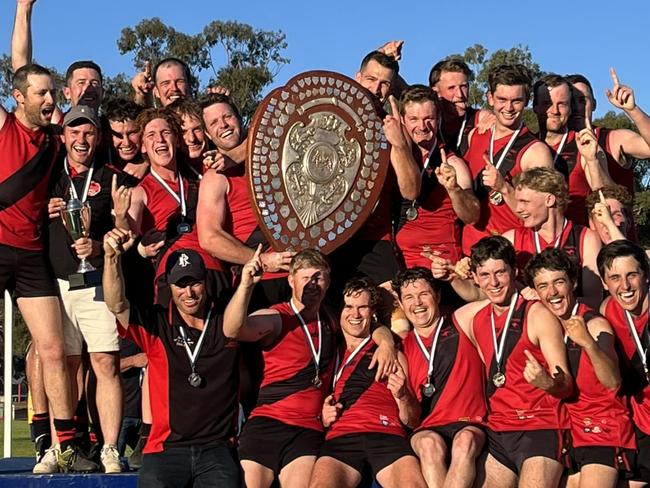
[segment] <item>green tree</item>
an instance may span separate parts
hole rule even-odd
[[[192,86],[195,91],[203,87],[199,80],[204,71],[212,72],[207,85],[217,84],[229,88],[232,97],[245,119],[249,119],[261,97],[262,90],[272,81],[283,65],[290,61],[280,54],[287,47],[284,34],[280,31],[267,31],[255,29],[249,25],[237,22],[211,21],[199,34],[191,35],[180,32],[162,22],[159,18],[143,19],[134,27],[125,27],[117,44],[121,54],[131,53],[135,68],[142,69],[147,60],[153,66],[160,60],[171,56],[184,60],[189,66],[192,78]],[[226,63],[217,70],[214,60],[219,49]]]

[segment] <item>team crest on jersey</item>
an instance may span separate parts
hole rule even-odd
[[[563,249],[568,255],[572,257],[576,255],[577,251],[575,247],[571,246],[566,246],[568,247],[563,247]]]
[[[384,426],[389,426],[390,424],[390,420],[387,416],[383,415],[380,415],[379,418],[380,423]]]
[[[90,197],[97,195],[101,190],[101,185],[95,181],[91,181],[89,185],[88,194],[89,198]]]
[[[520,329],[521,327],[521,319],[513,317],[511,320],[510,327],[512,329]]]

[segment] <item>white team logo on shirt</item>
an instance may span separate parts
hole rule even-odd
[[[189,257],[186,255],[188,254],[183,253],[179,258],[178,265],[184,268],[190,264]]]

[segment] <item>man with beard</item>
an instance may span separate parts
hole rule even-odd
[[[241,432],[239,453],[246,485],[250,488],[269,487],[277,475],[283,486],[297,487],[307,486],[322,439],[321,408],[333,374],[338,325],[322,304],[329,282],[329,266],[324,256],[316,250],[308,249],[300,252],[293,257],[290,263],[288,280],[292,293],[290,300],[246,315],[254,284],[248,277],[243,277],[224,315],[224,332],[227,337],[246,342],[260,342],[263,346],[263,375],[257,403]],[[393,355],[391,334],[384,328],[377,328],[373,334],[383,344],[377,348],[384,359],[378,361],[377,375],[383,375],[392,364]],[[256,274],[263,273],[260,245],[253,257],[257,260]],[[259,449],[263,445],[272,445],[274,449]]]
[[[482,135],[475,129],[470,133],[468,150],[464,157],[468,164],[474,183],[474,190],[481,204],[481,215],[478,222],[463,229],[463,253],[469,255],[471,246],[483,237],[492,234],[500,234],[520,224],[514,213],[515,206],[514,191],[510,181],[516,174],[536,166],[552,167],[553,161],[548,147],[531,134],[523,122],[523,112],[529,100],[531,89],[531,79],[527,68],[522,65],[504,65],[496,66],[489,74],[488,102],[494,111],[496,119],[493,128]]]
[[[198,487],[240,487],[241,483],[232,442],[235,435],[238,412],[237,398],[239,346],[224,333],[225,322],[206,287],[206,269],[200,255],[192,249],[179,249],[170,254],[164,266],[171,297],[168,305],[135,305],[126,300],[120,260],[123,252],[133,245],[133,233],[115,228],[107,233],[104,239],[104,264],[103,287],[107,304],[117,319],[120,335],[134,341],[147,355],[150,381],[153,423],[145,450],[143,465],[139,472],[139,486],[147,488]]]
[[[521,274],[530,259],[543,250],[550,247],[563,249],[577,260],[581,270],[576,294],[593,307],[598,307],[602,298],[602,286],[597,272],[596,258],[601,246],[600,239],[594,231],[567,218],[566,209],[569,202],[566,180],[559,172],[550,168],[534,168],[518,174],[512,181],[515,189],[516,211],[522,225],[507,232],[503,235],[513,244],[517,257],[517,265]]]
[[[78,454],[74,445],[75,429],[70,400],[70,386],[68,381],[57,286],[44,250],[41,227],[46,207],[48,182],[59,147],[59,142],[50,125],[55,108],[55,87],[50,72],[39,65],[28,64],[16,70],[13,79],[13,96],[17,105],[15,113],[8,113],[0,106],[0,152],[6,157],[0,176],[0,204],[3,210],[0,214],[0,271],[0,290],[11,289],[19,309],[26,323],[41,361],[45,388],[52,411],[54,427],[61,446],[60,465],[65,469],[91,469]],[[49,429],[47,403],[37,407],[35,414],[40,421],[40,434],[46,434]]]
[[[535,289],[542,304],[558,318],[563,326],[571,374],[575,377],[576,388],[575,393],[565,401],[571,423],[571,465],[568,486],[589,486],[616,487],[619,473],[622,479],[628,478],[634,466],[636,444],[629,410],[620,389],[621,381],[613,329],[608,321],[591,308],[577,300],[575,294],[579,269],[576,262],[562,249],[549,248],[534,256],[527,265],[525,272],[527,283]]]
[[[648,317],[648,279],[650,271],[646,254],[638,245],[626,240],[618,240],[608,244],[602,248],[598,256],[598,268],[605,287],[610,295],[602,303],[600,311],[607,319],[613,328],[616,339],[616,348],[619,354],[623,389],[628,398],[635,426],[637,446],[637,473],[642,481],[650,482],[650,389],[647,354],[649,342]]]
[[[400,268],[393,249],[392,224],[393,202],[403,199],[414,201],[420,195],[420,169],[413,156],[408,138],[404,133],[397,103],[391,92],[394,80],[399,70],[398,63],[392,58],[378,51],[373,51],[365,56],[355,77],[356,81],[369,91],[378,101],[390,107],[390,113],[384,117],[384,134],[390,145],[390,166],[377,204],[363,225],[350,239],[331,254],[331,260],[333,264],[332,290],[340,290],[350,277],[356,274],[366,275],[379,285],[383,298],[382,303],[378,308],[379,318],[382,323],[389,323],[394,300],[390,292],[390,282]],[[331,298],[334,303],[340,302],[340,296],[332,294]]]
[[[66,152],[53,178],[48,209],[50,219],[48,228],[50,261],[58,281],[67,359],[70,372],[74,404],[78,398],[76,379],[82,364],[81,358],[84,342],[89,355],[90,363],[96,379],[96,394],[86,401],[98,410],[97,426],[101,425],[100,461],[105,473],[116,473],[122,471],[116,446],[121,422],[122,391],[119,373],[119,342],[114,318],[104,303],[101,283],[90,283],[84,288],[70,281],[68,277],[76,272],[81,258],[86,259],[96,269],[101,270],[103,260],[101,255],[103,235],[113,228],[112,209],[112,186],[117,174],[97,153],[100,137],[100,122],[93,108],[77,104],[69,110],[63,121],[63,136]],[[90,207],[89,235],[72,242],[63,224],[60,214],[71,194]]]
[[[616,129],[596,128],[595,132],[599,145],[605,152],[607,156],[607,168],[612,180],[617,184],[624,185],[629,193],[634,195],[634,174],[632,166],[632,159],[650,159],[650,118],[636,103],[633,90],[629,87],[621,84],[615,71],[612,67],[610,73],[613,84],[612,90],[607,90],[608,101],[615,107],[624,111],[628,118],[637,126],[638,133],[628,129]],[[574,89],[574,104],[570,126],[574,130],[579,130],[583,128],[586,120],[591,121],[593,112],[596,108],[596,102],[591,85],[588,79],[580,74],[566,76],[567,80],[571,83]]]
[[[438,128],[438,133],[442,142],[451,150],[460,156],[464,155],[468,148],[468,136],[474,127],[494,117],[488,111],[481,109],[476,109],[468,105],[469,83],[472,78],[472,72],[465,62],[458,58],[451,57],[440,61],[433,66],[429,75],[429,86],[438,96],[440,112],[440,120]]]
[[[424,250],[436,251],[440,255],[455,262],[461,258],[461,230],[458,221],[468,224],[476,222],[480,213],[479,203],[471,189],[472,180],[468,168],[463,160],[452,153],[447,154],[445,144],[438,139],[438,112],[435,93],[423,85],[415,85],[403,92],[400,102],[403,127],[414,145],[413,150],[421,164],[421,187],[419,197],[412,201],[403,201],[396,236],[396,242],[407,267],[420,266],[428,266],[429,260],[421,255]]]
[[[456,311],[453,317],[477,348],[483,361],[487,384],[488,414],[488,454],[485,466],[486,478],[484,486],[493,487],[537,486],[557,487],[563,468],[560,461],[564,446],[564,437],[569,424],[566,414],[561,411],[560,400],[569,396],[573,390],[573,383],[569,372],[561,326],[556,318],[541,303],[525,301],[515,286],[516,266],[514,249],[508,240],[501,236],[490,236],[482,239],[473,246],[470,258],[473,279],[488,299],[469,304]]]
[[[439,283],[433,277],[430,270],[420,267],[416,267],[400,272],[392,283],[402,309],[413,328],[403,342],[403,350],[408,364],[408,380],[411,388],[421,406],[420,420],[411,439],[411,446],[419,458],[422,473],[429,486],[472,487],[476,473],[476,457],[481,453],[485,440],[485,434],[481,427],[487,413],[484,393],[485,385],[482,362],[471,342],[450,316],[443,316],[440,312],[440,294]]]
[[[575,223],[586,225],[587,215],[584,210],[585,200],[589,193],[608,184],[610,180],[602,150],[595,151],[598,147],[596,137],[591,128],[590,122],[580,131],[569,130],[568,126],[571,116],[572,90],[570,83],[559,75],[549,74],[537,81],[533,87],[533,108],[539,124],[540,136],[553,151],[555,168],[568,175],[570,202],[567,211],[567,217]],[[583,150],[589,146],[589,151]]]

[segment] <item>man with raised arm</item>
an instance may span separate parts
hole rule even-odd
[[[269,487],[277,476],[283,486],[296,487],[307,486],[322,440],[321,408],[333,374],[338,330],[338,324],[322,305],[329,282],[329,266],[323,254],[309,248],[298,253],[291,260],[288,279],[292,292],[290,300],[246,315],[255,282],[259,281],[259,276],[254,280],[244,275],[225,313],[224,332],[227,337],[247,342],[259,342],[263,347],[263,375],[257,403],[244,426],[240,438],[239,453],[246,486],[250,488]],[[376,374],[382,376],[391,368],[394,353],[391,336],[387,329],[379,327],[373,333],[382,344],[378,347],[379,366]],[[256,270],[258,274],[263,272],[260,244],[254,256],[258,263]],[[273,445],[274,449],[260,449],[260,445]]]
[[[400,305],[413,328],[402,343],[408,367],[408,381],[421,407],[421,415],[410,444],[420,459],[422,473],[429,486],[472,487],[476,473],[476,458],[481,453],[485,440],[485,433],[481,426],[486,417],[485,384],[482,362],[473,345],[451,316],[443,316],[440,311],[440,282],[434,279],[429,269],[415,266],[399,273],[393,282],[393,288],[399,299]]]
[[[542,304],[525,300],[517,290],[515,284],[516,269],[515,252],[509,241],[500,235],[482,239],[472,247],[471,266],[473,278],[487,299],[466,305],[455,312],[454,318],[476,347],[483,361],[487,384],[488,418],[488,454],[485,466],[485,487],[543,486],[552,488],[558,486],[563,469],[561,458],[565,444],[564,440],[569,421],[559,402],[573,392],[573,382],[569,372],[561,325],[555,317]]]
[[[512,178],[520,172],[538,166],[552,167],[553,160],[548,147],[529,132],[523,121],[523,113],[531,95],[531,79],[528,69],[522,65],[504,65],[496,66],[489,74],[489,88],[487,99],[495,114],[495,124],[490,130],[482,134],[475,129],[469,134],[469,147],[464,157],[468,164],[474,183],[474,190],[481,204],[481,215],[478,222],[463,229],[463,253],[469,255],[471,246],[483,237],[492,234],[500,234],[520,224],[514,213],[515,205],[514,190],[511,184]]]
[[[75,430],[66,365],[57,286],[48,262],[41,231],[47,205],[48,182],[61,142],[50,124],[55,108],[55,86],[50,72],[39,65],[28,64],[16,70],[13,79],[13,94],[17,107],[13,114],[0,107],[0,152],[6,157],[0,175],[0,247],[1,271],[0,290],[11,290],[31,335],[42,364],[45,388],[51,406],[54,425],[61,447],[59,466],[66,470],[91,470],[95,465],[78,456],[78,450],[74,444]],[[47,405],[42,405],[43,411],[35,412],[42,421],[43,429],[47,433]]]
[[[591,192],[604,186],[610,182],[604,152],[598,148],[598,143],[590,122],[586,120],[585,127],[578,131],[569,129],[572,106],[572,86],[566,78],[550,73],[537,81],[533,87],[533,110],[536,114],[540,130],[540,138],[552,149],[554,165],[556,169],[568,176],[568,186],[570,197],[570,203],[567,210],[567,218],[578,224],[587,225],[587,216],[584,207],[585,199]]]
[[[629,410],[620,387],[621,379],[613,329],[608,321],[587,305],[578,301],[575,292],[578,283],[579,269],[576,262],[563,249],[547,248],[530,260],[524,273],[527,283],[536,290],[542,304],[558,318],[563,326],[570,370],[575,379],[576,387],[574,394],[564,401],[570,417],[572,439],[570,452],[571,458],[569,486],[598,486],[614,488],[620,475],[622,479],[628,479],[634,469],[636,443]]]
[[[200,255],[192,249],[179,249],[169,255],[165,263],[165,274],[171,293],[169,305],[133,305],[126,299],[120,256],[133,245],[134,239],[131,232],[115,228],[107,233],[103,241],[104,257],[103,286],[106,303],[117,319],[120,334],[136,343],[147,355],[153,423],[144,452],[143,465],[139,472],[139,487],[174,488],[181,486],[239,487],[241,483],[232,441],[235,435],[239,409],[237,400],[239,348],[237,342],[225,335],[223,318],[206,288],[206,269]]]

